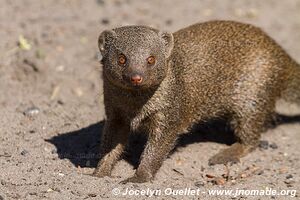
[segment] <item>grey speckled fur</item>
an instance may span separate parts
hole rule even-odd
[[[273,114],[276,100],[281,97],[291,101],[300,102],[300,67],[274,40],[269,37],[260,29],[251,25],[228,21],[212,21],[196,24],[180,30],[172,34],[162,32],[146,26],[128,26],[105,31],[99,36],[99,48],[103,56],[104,100],[107,118],[104,129],[101,146],[101,159],[93,175],[101,177],[110,175],[114,165],[124,150],[129,134],[136,131],[148,134],[148,141],[141,157],[140,164],[134,176],[123,182],[144,182],[153,179],[164,159],[173,148],[179,134],[187,132],[192,125],[198,122],[217,117],[226,117],[230,122],[237,138],[237,142],[227,149],[219,153],[210,159],[210,164],[217,164],[237,161],[257,146],[261,134],[264,130],[266,124]],[[143,82],[138,86],[133,85],[130,80],[131,74],[138,74],[143,78]],[[147,65],[147,59],[150,55],[156,57],[156,63],[152,66]],[[118,60],[120,53],[128,59],[125,65],[118,64]]]

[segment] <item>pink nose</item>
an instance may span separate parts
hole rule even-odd
[[[136,85],[140,84],[142,82],[143,78],[139,75],[133,75],[131,78],[131,82]]]

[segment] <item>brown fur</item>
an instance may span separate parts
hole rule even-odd
[[[130,132],[141,131],[148,135],[148,140],[135,175],[124,182],[144,182],[153,179],[165,158],[175,145],[178,135],[187,132],[193,124],[213,118],[226,116],[230,120],[238,142],[210,159],[210,164],[236,162],[243,156],[255,148],[267,122],[274,113],[275,102],[282,94],[289,95],[289,100],[297,102],[300,98],[300,68],[297,63],[290,58],[287,53],[260,29],[251,25],[228,21],[212,21],[204,23],[196,24],[178,31],[173,34],[166,33],[144,26],[127,26],[104,32],[99,36],[99,47],[103,57],[104,100],[107,118],[102,137],[102,157],[94,173],[98,177],[109,176],[114,165],[124,150]],[[137,73],[143,77],[143,83],[136,87],[130,83],[129,76]],[[120,66],[117,62],[118,56],[122,52],[128,59],[126,65]],[[149,55],[155,56],[157,60],[155,66],[148,66],[146,60]]]

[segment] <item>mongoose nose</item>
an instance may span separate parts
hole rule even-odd
[[[143,79],[141,76],[136,74],[136,75],[131,76],[131,82],[136,85],[137,85],[141,83]]]

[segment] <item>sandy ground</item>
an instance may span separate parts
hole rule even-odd
[[[207,193],[212,189],[252,189],[263,190],[271,188],[279,192],[284,189],[298,190],[295,199],[299,199],[300,185],[300,111],[299,107],[280,104],[278,110],[285,115],[294,115],[285,118],[276,126],[263,135],[261,147],[243,159],[240,163],[227,168],[221,165],[212,167],[208,166],[208,159],[230,142],[228,137],[230,133],[225,126],[208,124],[181,139],[177,148],[164,163],[153,183],[120,185],[119,182],[133,174],[140,151],[142,140],[136,139],[132,141],[134,149],[129,149],[125,160],[120,161],[113,172],[114,178],[100,179],[89,175],[96,165],[99,142],[104,116],[102,98],[101,68],[97,58],[97,38],[100,32],[111,27],[129,24],[145,24],[170,31],[174,31],[191,24],[212,19],[231,19],[252,23],[261,27],[283,46],[291,56],[300,62],[300,0],[281,0],[238,0],[201,1],[159,0],[146,1],[130,0],[87,0],[83,1],[27,0],[20,1],[0,0],[0,130],[0,199],[116,199],[120,198],[141,199],[153,198],[162,199],[288,199],[293,197],[276,195],[264,196],[211,196]],[[135,195],[112,195],[113,188],[117,188],[123,193],[127,188],[139,192],[148,188],[161,190],[162,194],[154,197]],[[200,195],[164,195],[165,188],[200,190]],[[23,41],[21,49],[17,46],[21,34],[30,45]]]

